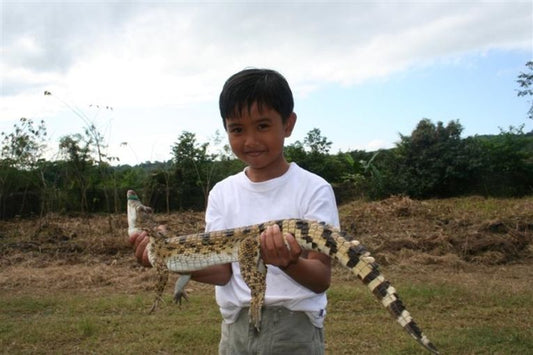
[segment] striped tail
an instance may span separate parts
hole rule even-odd
[[[393,316],[405,331],[430,352],[434,354],[439,354],[437,349],[423,333],[404,306],[395,289],[384,277],[379,270],[379,266],[366,248],[359,242],[336,228],[320,223],[301,220],[287,220],[280,223],[290,232],[294,234],[301,246],[307,249],[313,249],[329,255],[354,274],[366,285],[379,301]]]
[[[349,262],[347,266],[352,268],[352,272],[363,282],[381,303],[388,310],[407,333],[428,350],[434,354],[439,354],[437,349],[423,333],[405,307],[398,295],[395,288],[384,277],[378,269],[378,265],[364,246],[353,240],[349,249]]]

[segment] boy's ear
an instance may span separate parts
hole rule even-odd
[[[285,124],[285,138],[287,138],[291,136],[293,130],[297,119],[297,116],[293,111],[288,118]]]

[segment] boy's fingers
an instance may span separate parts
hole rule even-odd
[[[144,242],[144,241],[149,239],[147,236],[146,232],[144,232],[140,234],[139,235],[134,242],[133,248],[135,249],[133,250],[137,250],[140,244]]]
[[[289,251],[291,259],[291,261],[293,261],[297,260],[300,256],[302,252],[302,249],[296,240],[296,239],[293,235],[289,233],[285,233],[285,239],[287,242],[289,247]]]
[[[143,257],[146,250],[146,247],[149,242],[149,238],[145,235],[144,237],[135,248],[135,256],[138,261],[141,262],[143,261]]]
[[[146,231],[138,231],[133,233],[128,237],[128,241],[135,249],[141,240],[142,241],[145,238],[147,234]]]
[[[263,258],[265,262],[276,265],[280,262],[282,258],[288,257],[288,251],[285,245],[282,234],[280,232],[279,226],[276,225],[267,227],[265,231],[261,234],[261,246],[263,254]]]
[[[285,241],[278,225],[274,224],[273,226],[269,227],[271,235],[271,239],[275,250],[279,253],[283,254],[286,249],[286,246]]]
[[[142,256],[142,260],[140,261],[143,266],[147,266],[147,267],[151,266],[151,264],[148,257],[148,250],[149,249],[145,248]]]
[[[262,235],[262,237],[264,241],[264,243],[267,248],[267,249],[271,251],[276,249],[277,248],[276,235],[276,231],[272,226],[268,226],[265,230]]]
[[[147,246],[150,240],[148,236],[146,231],[138,231],[140,232],[135,232],[129,235],[128,242],[133,246],[135,258],[139,264],[149,267],[151,264],[148,257],[148,251]]]
[[[131,234],[128,237],[128,243],[132,245],[134,245],[137,238],[138,238],[140,234],[139,232],[135,232]]]

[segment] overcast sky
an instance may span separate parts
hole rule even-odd
[[[246,67],[266,67],[276,69],[286,76],[293,90],[298,118],[296,129],[288,143],[303,139],[308,131],[317,127],[333,144],[332,153],[341,150],[390,148],[399,140],[399,134],[409,135],[423,117],[446,123],[458,119],[465,129],[462,136],[499,133],[500,129],[525,124],[525,131],[533,130],[533,121],[527,119],[528,98],[517,97],[517,75],[526,70],[525,63],[533,59],[533,1],[492,1],[303,1],[158,1],[154,4],[144,1],[1,1],[0,131],[9,133],[21,117],[45,121],[53,154],[60,136],[82,132],[87,123],[94,123],[105,138],[111,154],[130,164],[169,159],[172,146],[182,131],[194,132],[200,142],[210,141],[217,130],[223,131],[218,109],[218,96],[226,77]],[[45,97],[44,90],[53,94]]]

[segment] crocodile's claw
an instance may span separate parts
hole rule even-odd
[[[159,304],[160,301],[164,303],[165,302],[163,298],[159,296],[156,296],[156,299],[155,299],[153,304],[148,314],[152,314],[157,308]]]
[[[181,305],[182,303],[182,299],[186,300],[184,301],[189,301],[189,299],[187,294],[185,290],[183,290],[175,293],[173,298],[175,303]]]
[[[188,301],[188,296],[186,291],[185,288],[191,277],[191,275],[189,274],[182,274],[178,279],[175,284],[174,295],[174,302],[180,305],[182,304],[182,298]]]

